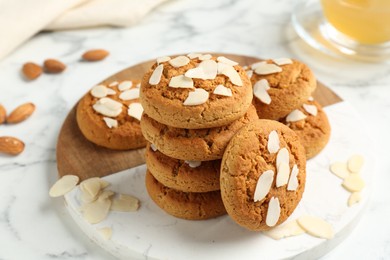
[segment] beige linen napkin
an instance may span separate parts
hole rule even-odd
[[[74,29],[86,27],[92,27],[108,25],[117,26],[128,26],[133,25],[137,22],[155,7],[167,0],[0,0],[0,60],[24,42],[37,33],[42,30],[51,30]]]

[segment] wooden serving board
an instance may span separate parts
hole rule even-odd
[[[127,169],[143,164],[145,162],[144,155],[144,149],[139,149],[124,151],[118,151],[112,150],[98,146],[88,141],[82,134],[78,127],[76,120],[76,104],[69,113],[64,122],[58,138],[56,152],[58,172],[60,176],[69,174],[78,175],[81,180],[93,177],[101,177]],[[107,84],[113,81],[120,81],[130,79],[141,79],[146,72],[156,60],[154,60],[141,63],[128,68],[121,71],[101,82],[103,84]],[[323,106],[329,106],[343,100],[321,83],[319,82],[313,97]],[[215,55],[222,55],[238,62],[243,66],[248,65],[261,60],[257,58],[242,55],[224,54],[212,54]]]

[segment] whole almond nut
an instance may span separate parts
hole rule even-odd
[[[0,103],[0,124],[4,123],[6,119],[6,110]]]
[[[46,72],[51,73],[60,73],[66,69],[66,65],[60,61],[55,59],[46,59],[44,62],[44,67]]]
[[[11,155],[17,155],[23,152],[25,146],[23,142],[20,140],[14,137],[6,136],[2,137],[0,137],[0,152],[3,153]]]
[[[42,67],[34,63],[30,62],[23,64],[22,71],[23,75],[29,80],[33,80],[39,77],[42,73]]]
[[[13,110],[7,118],[7,123],[12,123],[10,124],[17,123],[23,121],[32,115],[32,114],[35,110],[35,105],[32,103],[26,103],[17,107],[17,108]]]
[[[108,56],[109,54],[109,52],[103,49],[93,49],[95,50],[90,50],[86,52],[82,55],[82,58],[87,61],[98,61],[102,60]]]

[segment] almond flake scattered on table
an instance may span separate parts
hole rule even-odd
[[[228,77],[233,84],[239,86],[243,86],[243,84],[241,78],[239,74],[234,68],[235,67],[230,66],[227,66],[222,70],[221,74],[222,74]]]
[[[359,192],[352,192],[348,200],[348,206],[350,207],[355,204],[360,202],[361,198],[361,193]]]
[[[156,60],[158,64],[169,61],[170,60],[172,59],[168,56],[164,56],[162,57],[157,58],[157,60]]]
[[[354,173],[360,172],[361,169],[363,165],[364,161],[363,157],[360,155],[355,155],[351,156],[347,163],[348,167],[349,170]]]
[[[72,190],[77,184],[79,180],[79,177],[75,175],[65,175],[60,178],[60,179],[56,181],[50,189],[49,192],[49,196],[52,197],[57,197],[62,196],[66,194]]]
[[[187,106],[191,106],[198,105],[205,103],[209,98],[209,93],[205,90],[201,88],[195,88],[195,90],[191,92],[189,92],[189,94],[185,101],[184,101],[183,105]]]
[[[179,56],[169,60],[169,62],[173,67],[177,68],[187,65],[190,61],[190,59],[188,57],[184,56]]]
[[[347,167],[347,164],[342,162],[336,162],[332,164],[331,163],[330,170],[331,172],[340,178],[343,179],[345,178],[350,174]]]
[[[270,237],[275,240],[281,240],[279,239],[300,235],[306,232],[299,225],[296,220],[295,220],[282,224],[267,231],[264,231],[263,234]]]
[[[103,180],[98,177],[94,177],[85,180],[80,183],[81,197],[81,201],[84,203],[90,203],[96,200],[101,190],[108,186],[109,184],[108,182]]]
[[[260,201],[264,199],[266,197],[270,190],[271,186],[273,182],[274,176],[274,171],[272,170],[267,170],[261,174],[257,182],[254,194],[254,202]]]
[[[314,105],[303,104],[303,108],[304,108],[306,112],[314,116],[317,116],[318,110],[316,106]]]
[[[342,186],[348,190],[348,191],[355,192],[361,191],[364,188],[365,184],[364,180],[361,178],[360,174],[354,173],[350,174],[343,180]]]
[[[298,218],[297,222],[307,233],[318,238],[331,239],[334,237],[334,233],[333,228],[329,223],[320,218],[311,216],[303,216],[299,218]]]
[[[111,205],[112,202],[110,198],[113,194],[105,192],[101,193],[97,200],[87,204],[84,204],[82,207],[83,216],[85,220],[92,224],[96,224],[104,220],[107,216],[109,212]]]
[[[299,185],[298,178],[299,169],[295,163],[294,166],[292,168],[288,184],[287,186],[287,190],[289,191],[293,191],[297,190],[297,189]]]
[[[169,87],[176,88],[194,88],[194,83],[192,79],[187,77],[183,75],[180,75],[172,77],[169,83]]]
[[[129,89],[133,86],[133,82],[131,81],[125,81],[121,82],[118,86],[118,88],[120,91],[124,91]]]
[[[293,62],[291,59],[287,58],[275,58],[277,59],[273,59],[272,61],[279,66],[290,64],[294,63]]]
[[[263,64],[258,65],[255,70],[255,73],[259,75],[267,75],[275,73],[278,73],[282,71],[282,68],[274,64],[263,63]]]
[[[140,89],[138,88],[134,88],[132,89],[126,90],[122,92],[119,96],[120,99],[125,100],[130,100],[139,98],[140,93]]]
[[[231,89],[228,88],[222,85],[219,85],[214,89],[213,94],[214,94],[218,95],[231,97],[232,96],[232,92]]]
[[[271,227],[275,226],[279,219],[281,210],[280,205],[279,199],[276,197],[272,197],[269,202],[266,218],[266,225],[270,227]]]
[[[217,59],[218,62],[224,63],[229,65],[234,66],[238,65],[239,63],[229,59],[223,56],[219,56]]]
[[[297,109],[295,110],[294,110],[286,117],[286,121],[289,122],[295,122],[305,119],[307,116],[301,111]]]
[[[110,209],[111,211],[130,212],[134,212],[138,210],[140,205],[140,204],[139,200],[135,197],[130,195],[124,194],[119,194],[119,196],[118,197],[113,199],[112,202]]]
[[[189,165],[190,168],[196,168],[200,166],[202,162],[200,161],[193,161],[185,160],[185,163]]]
[[[164,68],[163,64],[161,64],[157,66],[151,75],[150,79],[149,80],[149,84],[152,85],[156,85],[160,83],[161,77],[163,72],[163,68]]]
[[[143,110],[144,112],[142,105],[139,103],[131,103],[129,106],[128,111],[128,115],[139,120],[140,121],[142,116]]]
[[[93,87],[90,92],[93,97],[98,98],[102,98],[107,96],[107,87],[103,85],[97,85]]]
[[[254,86],[253,91],[254,96],[259,99],[262,103],[269,105],[271,102],[272,101],[271,98],[268,93],[267,90],[271,89],[270,88],[268,81],[266,79],[262,79],[258,81],[257,81]]]
[[[271,131],[268,137],[267,150],[268,148],[269,153],[277,153],[280,148],[280,142],[278,134],[274,129],[273,131]]]
[[[107,126],[108,127],[111,129],[112,128],[117,128],[118,126],[118,121],[115,119],[114,119],[107,117],[103,117],[103,119]]]

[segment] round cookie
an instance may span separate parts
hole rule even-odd
[[[284,117],[291,111],[300,107],[309,98],[316,87],[316,80],[312,71],[304,64],[298,61],[286,59],[285,63],[292,62],[291,64],[277,63],[285,65],[278,65],[272,60],[266,60],[267,65],[260,63],[256,63],[252,65],[251,80],[254,90],[253,104],[255,105],[259,118],[277,120]],[[270,71],[277,71],[280,70],[282,71],[267,74]],[[258,73],[266,74],[267,75],[259,75]],[[267,83],[263,84],[265,79]]]
[[[285,221],[292,213],[300,201],[305,187],[306,167],[305,151],[296,134],[286,126],[276,121],[268,120],[256,120],[242,128],[231,140],[222,159],[220,182],[222,199],[228,214],[240,225],[250,230],[258,231],[267,230]],[[276,167],[277,156],[279,166]]]
[[[305,149],[307,159],[313,158],[315,156],[325,147],[329,140],[331,131],[331,128],[326,114],[319,103],[315,101],[306,101],[303,106],[298,109],[302,113],[298,113],[296,119],[300,119],[303,113],[305,118],[295,121],[287,121],[288,116],[280,121],[285,124],[291,128],[299,137],[301,142]],[[292,112],[291,117],[298,112]]]
[[[141,131],[139,119],[129,115],[129,106],[135,107],[136,116],[140,117],[142,112],[142,108],[138,98],[139,94],[139,81],[133,80],[134,81],[112,82],[107,82],[100,85],[96,86],[79,101],[77,108],[76,117],[79,128],[84,136],[90,141],[100,146],[116,150],[123,150],[139,148],[146,146],[146,141],[143,136]],[[106,107],[106,104],[112,105],[110,110],[110,106]],[[129,100],[123,100],[123,99],[133,98]]]
[[[143,115],[141,121],[141,128],[145,138],[152,143],[163,153],[171,157],[183,160],[204,161],[221,159],[228,143],[234,134],[241,128],[248,123],[259,118],[258,117],[255,108],[251,105],[246,114],[242,117],[227,126],[205,129],[187,129],[171,127],[160,123],[154,120],[145,113]]]
[[[148,169],[153,176],[162,184],[167,187],[184,192],[203,192],[216,191],[220,189],[219,181],[220,171],[220,160],[200,162],[198,161],[185,161],[172,158],[163,154],[157,150],[155,152],[148,143],[146,150],[145,157]]]
[[[173,58],[159,59],[160,63],[155,63],[142,79],[140,98],[146,114],[155,120],[163,124],[179,128],[196,129],[217,127],[227,125],[243,116],[248,109],[252,101],[253,96],[251,83],[244,70],[240,66],[225,58],[219,57],[211,57],[211,55],[189,55],[192,59],[185,56],[180,56]],[[231,96],[226,96],[231,92]]]
[[[201,193],[187,193],[175,190],[164,186],[155,179],[151,173],[147,170],[145,180],[146,187],[149,194],[153,201],[162,209],[169,214],[179,218],[191,220],[201,220],[213,218],[226,214],[226,211],[221,199],[220,191],[216,191]]]

